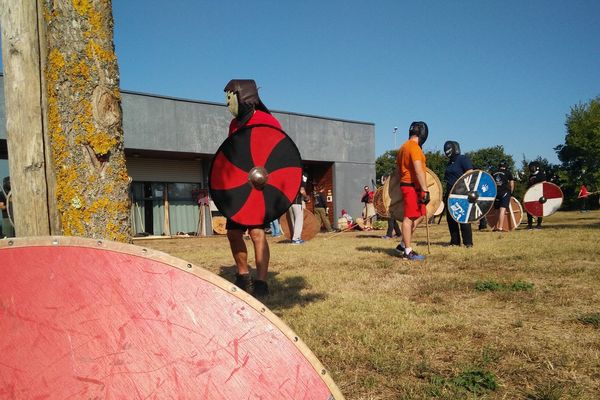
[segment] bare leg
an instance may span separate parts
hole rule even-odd
[[[499,208],[499,212],[498,221],[496,227],[497,230],[503,230],[504,223],[506,216],[506,209],[505,207],[501,207]]]
[[[402,240],[404,244],[404,247],[407,248],[411,247],[410,242],[411,244],[412,234],[414,230],[413,224],[413,220],[408,217],[404,217],[402,223]]]
[[[227,231],[227,236],[229,241],[232,254],[237,267],[238,274],[249,274],[247,259],[247,248],[243,238],[243,230],[232,229]]]
[[[270,257],[270,253],[268,243],[266,237],[265,230],[258,228],[254,228],[249,231],[250,236],[252,240],[254,246],[256,267],[257,273],[257,280],[266,281],[268,274],[268,268]]]

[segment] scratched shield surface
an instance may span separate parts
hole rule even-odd
[[[80,238],[44,237],[0,240],[0,398],[33,398],[56,399],[74,398],[181,399],[343,399],[328,373],[312,353],[291,330],[262,304],[223,279],[199,267],[159,252],[131,245]]]
[[[448,196],[447,205],[450,214],[454,220],[460,223],[467,223],[474,222],[482,218],[491,210],[496,196],[497,190],[495,182],[492,176],[484,171],[480,170],[473,170],[462,175],[454,184]]]

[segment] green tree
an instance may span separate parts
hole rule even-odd
[[[480,169],[489,172],[497,171],[500,161],[504,160],[507,162],[509,170],[514,171],[515,164],[511,155],[506,154],[503,145],[498,145],[492,147],[484,148],[466,153],[466,154],[471,160],[475,169]]]
[[[444,184],[444,176],[446,167],[448,163],[448,159],[441,151],[437,151],[433,152],[430,151],[425,154],[426,158],[426,166],[434,172],[438,177]]]
[[[554,147],[559,159],[562,163],[562,178],[564,182],[563,189],[567,207],[574,204],[580,185],[585,183],[590,191],[598,190],[600,183],[600,95],[586,104],[579,104],[571,107],[570,113],[566,116],[566,130],[565,143]]]
[[[377,182],[381,182],[381,177],[385,175],[391,175],[395,171],[396,167],[396,157],[398,150],[388,150],[376,159],[376,176]]]

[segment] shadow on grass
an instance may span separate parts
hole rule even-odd
[[[311,287],[303,276],[294,276],[283,278],[278,278],[279,272],[268,271],[268,277],[269,289],[270,295],[265,299],[259,299],[273,311],[287,309],[298,305],[302,306],[326,299],[326,293],[317,293],[310,291]],[[230,266],[221,266],[219,276],[233,283],[235,280],[235,276],[237,269],[235,265]],[[255,276],[255,270],[251,273]]]
[[[355,248],[357,249],[355,250],[373,253],[381,253],[396,257],[397,255],[396,251],[395,250],[395,246],[389,247],[384,247],[364,246],[360,246]]]

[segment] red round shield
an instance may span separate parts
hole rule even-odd
[[[523,201],[523,206],[528,213],[536,217],[543,217],[551,215],[559,209],[563,200],[563,194],[560,187],[550,182],[541,182],[530,187],[525,193]]]
[[[281,216],[291,205],[299,190],[302,177],[301,157],[296,145],[286,133],[279,129],[266,125],[251,125],[242,128],[223,142],[216,153],[210,168],[210,193],[215,204],[223,215],[239,224],[247,226],[265,225]]]

